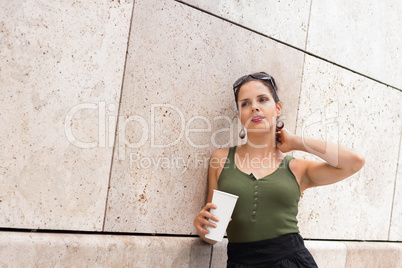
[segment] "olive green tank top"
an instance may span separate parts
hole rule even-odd
[[[287,155],[285,156],[277,169],[272,173],[260,179],[256,179],[253,174],[247,174],[238,169],[235,163],[234,158],[236,146],[230,148],[226,162],[218,180],[218,186],[219,190],[239,196],[234,210],[232,216],[232,220],[229,224],[227,230],[227,235],[229,242],[237,243],[242,242],[250,242],[273,238],[290,233],[299,233],[297,217],[298,212],[298,204],[300,197],[300,190],[299,185],[294,175],[289,168],[289,163],[294,157]]]

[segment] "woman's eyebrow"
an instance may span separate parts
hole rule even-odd
[[[263,97],[263,96],[267,97],[269,95],[265,94],[261,94],[256,97]],[[240,100],[240,102],[244,101],[249,100],[249,98],[245,98],[245,99]]]

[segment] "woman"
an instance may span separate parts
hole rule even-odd
[[[309,188],[336,183],[358,172],[366,162],[363,157],[339,145],[318,140],[300,137],[292,134],[283,127],[283,123],[278,120],[282,109],[274,79],[264,72],[242,76],[233,85],[239,120],[247,131],[247,142],[240,146],[218,149],[212,153],[208,174],[208,191],[207,204],[195,217],[194,224],[198,234],[204,240],[212,245],[217,242],[204,237],[209,233],[206,226],[217,227],[210,219],[219,222],[218,218],[210,213],[210,209],[216,208],[216,204],[211,204],[214,188],[240,196],[237,203],[227,230],[228,242],[228,253],[227,267],[317,267],[313,258],[305,247],[297,225],[298,202],[303,191]],[[284,154],[293,150],[299,150],[315,154],[327,162],[321,162],[295,158]],[[240,138],[245,138],[246,132],[244,128],[239,133]]]

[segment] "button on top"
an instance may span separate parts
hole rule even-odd
[[[253,188],[258,189],[258,185],[254,185],[256,186]]]

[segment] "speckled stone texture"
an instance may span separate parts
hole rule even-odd
[[[335,184],[306,190],[305,195],[301,200],[299,218],[299,225],[306,238],[374,240],[388,240],[388,236],[393,198],[402,121],[400,114],[400,108],[402,104],[402,94],[397,90],[380,84],[338,67],[306,55],[296,134],[337,143],[363,155],[366,161],[365,166],[357,173],[343,181]],[[315,157],[298,151],[293,154],[297,157],[319,160]]]
[[[338,1],[325,0],[321,1],[298,1],[288,0],[282,1],[260,0],[251,2],[247,1],[234,1],[226,0],[214,1],[192,0],[181,1],[243,26],[262,33],[283,42],[300,48],[326,59],[398,88],[402,88],[402,77],[398,75],[402,67],[400,59],[402,40],[401,35],[396,34],[402,27],[402,17],[399,15],[402,9],[401,1],[389,0],[380,2],[373,0],[365,1],[361,0],[351,2],[346,0]]]
[[[344,268],[346,263],[347,249],[343,242],[331,241],[305,241],[305,246],[310,252],[319,267],[322,268],[326,267],[331,268]]]
[[[226,252],[227,238],[212,247],[197,238],[140,236],[88,234],[71,234],[4,232],[0,232],[0,267],[7,267],[127,267],[140,268],[157,267],[165,268],[178,267],[205,268],[209,267],[218,268],[225,267],[227,258]],[[320,268],[358,268],[375,267],[398,268],[402,266],[402,243],[366,242],[309,241],[305,241],[306,246],[312,254]]]
[[[31,233],[0,232],[0,267],[123,267],[143,268],[154,267],[162,268],[179,267],[205,268],[209,267],[211,252],[211,246],[196,238],[153,237],[149,236],[128,236],[69,234]]]
[[[400,75],[402,68],[401,54],[402,44],[402,34],[397,34],[402,28],[402,16],[400,16],[402,9],[402,2],[393,0],[378,1],[374,0],[360,0],[351,2],[346,0],[335,1],[329,0],[324,0],[320,1],[313,1],[311,11],[307,42],[307,51],[358,72],[398,88],[402,90],[402,76]]]
[[[346,268],[364,268],[368,267],[391,268],[397,268],[402,267],[402,243],[384,243],[366,242],[362,243],[356,242],[345,242],[346,247],[347,249]]]
[[[296,1],[292,0],[281,0],[283,1],[271,0],[239,1],[225,0],[214,1],[194,0],[181,0],[184,2],[206,11],[210,12],[215,15],[241,25],[245,27],[299,48],[303,49],[305,48],[311,0]]]
[[[289,129],[293,132],[296,123],[297,103],[300,88],[303,54],[295,50],[179,3],[172,1],[156,5],[151,1],[137,1],[134,10],[133,23],[120,113],[118,144],[114,156],[105,227],[105,231],[122,231],[152,233],[196,234],[192,223],[195,215],[205,205],[208,161],[211,153],[217,148],[237,144],[239,131],[235,114],[235,106],[232,85],[237,78],[246,73],[265,70],[276,78],[284,106],[283,117]]]
[[[59,229],[102,230],[113,144],[109,142],[109,136],[114,139],[115,123],[107,121],[109,117],[116,117],[120,95],[130,21],[134,1],[64,1],[60,2],[38,1],[2,1],[0,11],[0,101],[1,105],[0,118],[0,185],[0,227]]]
[[[335,142],[362,154],[366,160],[364,168],[351,177],[339,183],[306,191],[300,203],[299,226],[308,247],[320,267],[375,267],[402,268],[402,122],[400,110],[402,106],[401,49],[402,1],[313,1],[309,0],[205,1],[194,0],[176,1],[141,0],[113,1],[100,0],[82,1],[17,1],[1,1],[0,10],[0,221],[0,267],[225,267],[227,239],[213,247],[195,237],[194,216],[205,205],[208,158],[215,149],[240,143],[232,85],[240,75],[264,70],[276,78],[283,107],[283,118],[287,129],[296,134]],[[300,152],[291,152],[297,158],[319,159]],[[50,229],[34,232],[12,232],[19,229]],[[72,233],[67,230],[94,231],[93,234]],[[51,229],[67,231],[50,234]],[[352,242],[366,239],[373,242]]]

